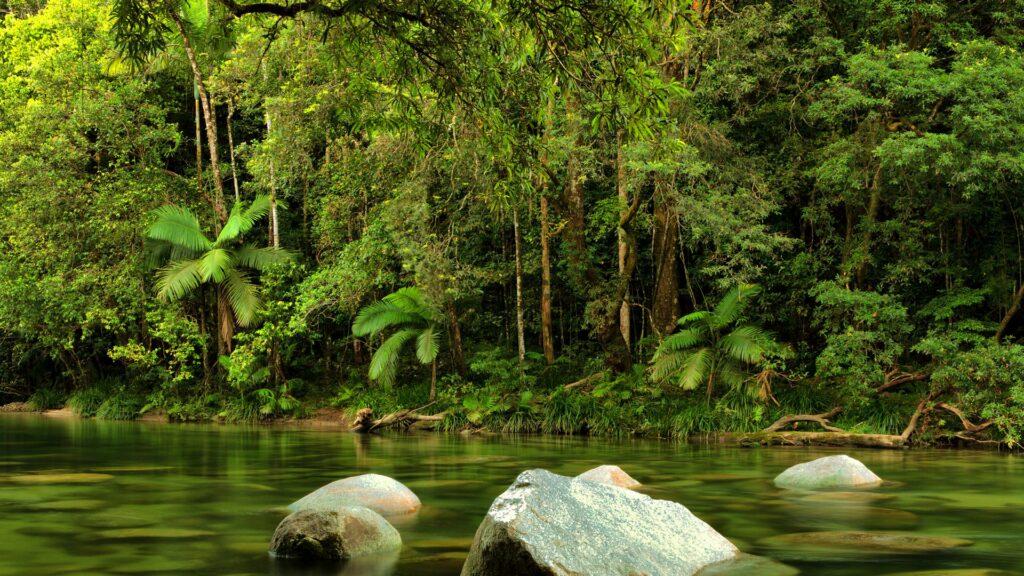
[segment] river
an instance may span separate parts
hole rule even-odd
[[[539,467],[570,476],[602,463],[617,464],[643,483],[649,495],[682,503],[747,552],[774,559],[812,575],[896,574],[937,569],[989,569],[993,572],[963,572],[963,576],[1024,571],[1024,460],[1020,455],[978,451],[928,450],[889,451],[849,450],[888,482],[870,493],[810,497],[773,488],[770,480],[787,466],[837,451],[802,448],[741,449],[652,441],[556,437],[470,437],[434,434],[363,436],[334,431],[207,425],[176,425],[49,418],[33,415],[0,415],[0,575],[67,574],[365,574],[363,567],[304,569],[269,558],[266,544],[288,504],[323,484],[350,475],[373,472],[395,477],[416,492],[425,506],[415,519],[398,526],[405,544],[393,568],[371,571],[399,576],[457,576],[476,527],[490,504],[522,470]],[[799,532],[843,530],[899,531],[968,539],[974,544],[935,554],[889,554],[876,550],[828,550],[806,544],[780,544],[777,536]]]

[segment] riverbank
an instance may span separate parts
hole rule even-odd
[[[937,447],[978,450],[1019,450],[1000,441],[966,442],[955,435],[929,435],[923,438],[913,438],[909,427],[900,434],[879,434],[848,432],[836,429],[823,431],[799,430],[795,428],[780,431],[778,421],[764,430],[743,432],[725,430],[709,431],[685,436],[646,434],[592,434],[585,430],[555,434],[561,436],[592,437],[625,437],[654,440],[668,440],[701,445],[748,448],[757,447],[845,447],[892,450]],[[544,430],[511,431],[477,426],[453,428],[445,422],[447,415],[417,419],[415,410],[405,409],[375,417],[370,409],[321,407],[298,416],[271,418],[243,422],[212,419],[203,422],[175,420],[162,410],[149,411],[129,420],[157,424],[194,424],[201,423],[227,425],[245,424],[270,429],[319,430],[359,433],[377,433],[386,431],[459,433],[464,435],[485,436],[509,434],[544,435]],[[35,411],[24,403],[11,403],[0,407],[0,415],[24,414],[50,419],[103,420],[92,416],[83,416],[68,407]],[[807,417],[813,420],[821,415],[786,416],[779,420]]]

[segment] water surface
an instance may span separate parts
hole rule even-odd
[[[293,430],[205,425],[173,425],[52,419],[33,415],[2,415],[0,423],[0,574],[316,574],[418,576],[457,575],[475,530],[491,501],[524,469],[539,467],[570,476],[602,463],[618,464],[644,484],[647,494],[681,502],[748,553],[770,557],[811,575],[895,574],[925,570],[978,568],[1024,572],[1024,460],[1018,455],[976,451],[926,450],[898,451],[847,450],[890,483],[868,494],[811,496],[774,489],[770,480],[789,465],[838,451],[803,448],[734,449],[652,441],[546,437],[466,437],[458,435],[362,436],[335,431]],[[425,507],[414,520],[398,525],[405,544],[393,567],[303,568],[270,559],[266,551],[269,538],[289,503],[331,480],[368,472],[390,475],[417,492]],[[770,538],[793,533],[844,530],[890,530],[969,539],[974,545],[938,553],[912,554],[826,550],[807,545],[780,544]]]

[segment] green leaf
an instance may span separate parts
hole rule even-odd
[[[422,318],[398,308],[386,300],[382,300],[362,308],[357,315],[352,327],[353,334],[359,337],[375,336],[387,328],[397,327],[405,325],[415,325],[422,322]]]
[[[251,245],[246,245],[234,252],[234,258],[237,265],[244,267],[251,268],[258,271],[265,271],[273,266],[294,260],[294,254],[287,250],[271,247],[255,247]]]
[[[762,290],[757,284],[742,284],[730,290],[720,301],[714,309],[712,322],[715,329],[718,330],[725,328],[737,321],[749,303]]]
[[[199,260],[199,269],[203,282],[212,280],[218,284],[224,280],[228,271],[232,269],[232,258],[231,253],[221,248],[213,248],[205,253]]]
[[[165,301],[174,301],[195,290],[203,282],[199,260],[180,260],[168,264],[157,273],[156,285],[158,298]]]
[[[189,209],[168,204],[153,211],[156,219],[147,232],[147,238],[162,241],[198,252],[207,250],[214,245],[202,233],[197,217]]]
[[[736,360],[750,364],[761,362],[771,346],[775,343],[769,332],[754,326],[740,326],[722,338],[719,343],[719,347],[730,357]]]
[[[426,327],[417,337],[417,347],[416,351],[417,357],[422,364],[430,364],[435,360],[439,350],[439,346],[440,336],[432,325]]]
[[[707,381],[711,371],[713,358],[713,352],[708,348],[701,348],[689,354],[682,361],[678,375],[677,382],[682,389],[691,391]]]
[[[372,357],[369,369],[369,377],[388,387],[394,385],[400,350],[405,343],[417,336],[418,331],[413,329],[404,329],[397,332],[384,341]]]
[[[248,277],[236,270],[230,268],[225,275],[224,285],[231,308],[239,325],[244,327],[250,325],[256,314],[261,308],[261,303],[256,286],[249,281]]]

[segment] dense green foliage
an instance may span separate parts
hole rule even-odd
[[[52,0],[43,6],[6,0],[0,4],[0,379],[4,396],[111,418],[162,409],[175,419],[250,419],[301,414],[326,406],[391,410],[434,402],[446,428],[671,435],[763,428],[783,413],[821,413],[842,405],[838,425],[857,431],[899,433],[922,398],[927,409],[915,437],[1020,443],[1024,437],[1024,214],[1024,3],[915,0],[824,2],[454,0],[276,3]],[[417,354],[398,353],[410,341]]]

